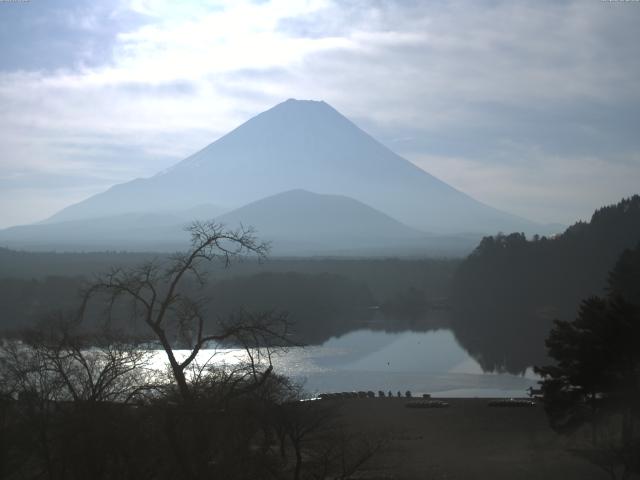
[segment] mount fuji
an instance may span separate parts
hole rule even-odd
[[[483,204],[431,175],[390,150],[358,127],[325,102],[290,99],[254,117],[201,150],[166,170],[151,177],[116,185],[103,192],[64,209],[38,225],[38,232],[46,238],[47,227],[62,223],[94,222],[109,218],[109,225],[117,224],[117,218],[131,218],[131,214],[154,217],[154,228],[158,227],[158,215],[176,218],[166,213],[196,211],[199,205],[225,206],[227,211],[237,209],[232,218],[248,224],[241,216],[243,206],[284,192],[305,190],[323,195],[314,199],[326,203],[326,209],[335,208],[335,196],[348,197],[369,207],[387,219],[381,223],[390,227],[389,219],[404,224],[396,231],[405,233],[418,231],[432,235],[485,234],[501,231],[521,231],[532,233],[540,229],[540,225]],[[27,226],[10,228],[12,245],[33,230]],[[261,218],[278,218],[278,210],[284,207],[283,201],[269,202],[273,209],[268,215],[262,210]],[[343,226],[361,221],[356,215],[350,222],[341,221]],[[217,218],[221,209],[211,207]],[[0,233],[0,243],[6,236],[6,230]],[[333,228],[337,238],[341,235],[339,228]],[[389,237],[389,232],[381,232],[381,237]]]

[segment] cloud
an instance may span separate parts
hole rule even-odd
[[[66,69],[82,66],[97,66],[111,61],[113,49],[118,32],[126,31],[137,28],[145,22],[145,17],[129,9],[122,1],[98,2],[87,0],[48,0],[44,2],[4,2],[0,7],[0,44],[2,48],[0,71],[26,70],[33,71]]]
[[[521,162],[515,165],[465,158],[436,156],[425,154],[406,155],[414,164],[430,172],[455,187],[490,205],[508,205],[510,211],[526,218],[534,218],[542,222],[572,224],[578,220],[589,220],[594,210],[605,204],[615,203],[622,198],[638,193],[640,154],[616,163],[596,157],[583,156],[567,157],[550,156],[538,151],[524,152],[520,151],[517,155]]]
[[[629,182],[638,178],[640,143],[635,132],[640,121],[640,60],[635,51],[639,38],[640,7],[625,2],[485,1],[435,2],[285,1],[185,2],[138,0],[116,2],[107,8],[99,3],[54,1],[44,7],[12,12],[1,51],[0,69],[1,177],[81,172],[96,186],[154,174],[199,149],[257,113],[288,97],[324,99],[385,143],[448,182],[495,206],[540,219],[565,222],[582,211],[629,193]],[[574,170],[584,179],[585,191],[577,189],[568,172]],[[530,174],[538,180],[535,192],[531,191]],[[24,222],[39,219],[25,212]],[[487,183],[487,174],[499,180]]]

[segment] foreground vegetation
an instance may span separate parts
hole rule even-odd
[[[545,407],[552,427],[557,431],[575,438],[573,449],[609,473],[612,479],[629,478],[634,474],[640,476],[640,244],[635,249],[624,252],[611,272],[606,297],[591,296],[582,302],[577,317],[571,321],[556,321],[546,342],[550,356],[556,361],[551,365],[535,369],[544,378],[541,383]]]
[[[247,230],[230,231],[217,224],[193,224],[191,249],[163,261],[151,261],[126,269],[114,269],[97,278],[85,288],[77,316],[55,315],[36,328],[23,332],[20,340],[5,341],[0,352],[0,474],[1,478],[98,479],[135,478],[183,478],[187,479],[244,478],[345,478],[372,456],[378,446],[366,439],[346,437],[330,407],[303,401],[301,390],[273,372],[272,351],[287,344],[287,316],[270,312],[237,314],[213,323],[205,321],[207,299],[197,287],[206,283],[202,264],[217,259],[227,263],[248,252],[262,257],[267,249]],[[211,341],[227,341],[246,348],[248,361],[237,365],[198,364],[197,353]],[[117,328],[121,324],[141,323],[164,350],[169,366],[164,375],[149,368],[149,355],[135,338]],[[86,325],[84,316],[102,311],[104,320]],[[178,358],[173,350],[176,343],[190,351],[185,358]]]

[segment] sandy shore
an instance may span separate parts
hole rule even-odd
[[[489,399],[443,399],[451,405],[446,408],[417,409],[405,407],[406,399],[380,399],[339,399],[340,409],[349,428],[362,433],[373,439],[378,438],[384,442],[384,449],[371,461],[362,478],[413,479],[472,479],[513,480],[517,479],[570,480],[605,479],[609,477],[594,466],[568,452],[571,445],[566,438],[556,434],[550,429],[542,406],[523,408],[488,407]]]

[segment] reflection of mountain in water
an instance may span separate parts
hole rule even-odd
[[[442,330],[425,332],[405,331],[391,333],[366,329],[350,332],[343,336],[331,339],[324,343],[322,347],[335,351],[335,356],[324,359],[319,363],[326,366],[358,371],[421,372],[439,373],[454,370],[469,359],[468,354],[459,346],[450,330]],[[475,373],[482,372],[476,363],[476,368],[470,368]]]
[[[461,396],[524,396],[526,388],[535,384],[536,378],[504,374],[484,374],[478,363],[460,347],[451,331],[446,329],[419,332],[415,331],[385,332],[380,330],[360,329],[330,339],[321,345],[291,352],[278,362],[277,369],[304,382],[307,389],[312,392],[328,391],[379,390],[396,392],[410,390],[416,394],[425,392]]]
[[[478,364],[458,345],[452,332],[446,329],[419,332],[414,331],[387,332],[362,328],[327,340],[321,345],[289,348],[272,356],[276,373],[290,377],[302,384],[309,393],[348,391],[392,391],[394,396],[400,391],[403,395],[408,389],[415,395],[430,393],[436,396],[476,397],[501,397],[524,396],[527,388],[535,385],[537,378],[530,376],[525,377],[507,374],[484,373]],[[224,347],[220,350],[201,350],[197,360],[202,363],[210,361],[214,363],[232,365],[247,358],[245,350]],[[157,351],[153,365],[157,369],[163,369],[167,358],[163,351]],[[188,354],[188,350],[177,350],[177,358],[183,358]]]
[[[333,342],[338,342],[337,349],[344,343],[349,341],[351,335],[357,332],[365,331],[382,334],[387,333],[422,333],[450,327],[449,312],[433,309],[427,309],[419,315],[402,317],[390,312],[385,313],[376,307],[360,307],[322,314],[313,315],[307,312],[303,315],[292,312],[291,317],[294,322],[292,329],[298,340],[304,345],[321,345]],[[383,341],[378,337],[374,335],[359,340],[364,343],[371,342],[374,348],[378,341]],[[356,350],[365,346],[361,345]]]

